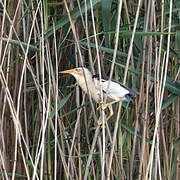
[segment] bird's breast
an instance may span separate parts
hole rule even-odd
[[[84,92],[87,93],[88,89],[89,89],[91,95],[94,100],[98,103],[101,101],[100,92],[95,86],[93,80],[91,79],[87,79],[87,83],[86,84],[85,79],[79,78],[77,80],[79,85]]]

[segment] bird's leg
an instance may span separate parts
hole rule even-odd
[[[98,110],[101,106],[103,111],[107,108],[109,108],[110,112],[109,116],[105,119],[105,123],[106,122],[113,116],[113,110],[112,105],[115,103],[120,102],[118,100],[114,101],[110,103],[108,103],[104,105],[100,105],[97,109]],[[101,126],[102,129],[102,121],[99,121],[97,122],[99,126]]]
[[[103,106],[102,105],[102,110],[104,110],[108,107],[120,101],[118,100],[116,100],[110,103],[108,103]],[[98,106],[98,108],[99,108],[99,107]]]
[[[100,104],[97,108],[98,111],[103,105],[103,101],[102,101],[98,104]]]
[[[104,123],[106,123],[113,115],[113,109],[111,104],[110,103],[108,107],[110,111],[110,112],[109,116],[105,119]],[[99,119],[97,123],[100,127],[101,125],[101,129],[103,127],[102,124],[103,124],[101,120],[100,122]]]
[[[101,128],[104,126],[103,125],[102,117],[100,116],[99,120],[97,120],[97,124],[102,127]],[[100,114],[102,115],[104,119],[104,124],[106,121],[106,116],[104,110],[102,113],[104,114]]]
[[[113,109],[111,103],[108,107],[110,111],[110,113],[109,115],[105,120],[106,123],[113,115]]]
[[[98,106],[97,110],[99,110],[102,106],[102,110],[105,110],[107,107],[116,103],[120,101],[119,100],[115,100],[115,101],[110,102],[112,103],[108,103],[104,105],[103,106],[103,102],[99,103],[102,104]]]
[[[98,111],[103,105],[103,101],[102,101],[98,104],[100,104],[97,108]],[[101,126],[102,129],[102,121],[100,120],[98,120],[97,123],[100,127]],[[100,117],[100,119],[101,119],[101,118]]]
[[[109,116],[105,119],[105,123],[106,122],[111,118],[113,114],[113,110],[112,105],[120,101],[118,100],[116,100],[110,103],[106,103],[108,104],[103,105],[103,102],[99,103],[102,104],[98,106],[97,110],[99,110],[101,107],[104,112],[106,108],[109,108],[110,112]],[[98,119],[97,123],[100,127],[101,126],[102,129],[102,121],[99,121]]]

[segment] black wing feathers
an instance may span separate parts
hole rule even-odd
[[[118,81],[113,79],[110,80],[112,81],[119,84],[121,86],[126,89],[131,93],[127,95],[131,95],[130,94],[134,96],[136,94],[140,94],[138,92],[127,87]],[[109,77],[103,74],[101,77],[103,83],[104,82],[109,80]],[[97,78],[99,81],[100,79],[99,75],[93,75],[92,78]],[[132,99],[132,96],[129,98]]]

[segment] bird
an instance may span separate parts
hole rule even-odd
[[[107,99],[106,104],[98,107],[97,110],[101,107],[104,111],[107,107],[111,113],[109,115],[105,120],[106,123],[113,115],[113,111],[112,104],[122,101],[123,102],[128,102],[133,101],[138,92],[127,87],[118,81],[111,79],[109,86],[109,90],[108,87],[109,79],[106,75],[102,75],[101,78],[101,82],[100,80],[100,76],[98,75],[93,75],[87,68],[83,67],[78,67],[76,68],[75,68],[59,72],[62,74],[71,74],[76,80],[78,84],[85,93],[88,93],[88,89],[94,101],[98,103],[98,104],[102,104],[103,103],[101,97],[101,90],[102,88],[103,98],[104,100],[107,96]],[[98,125],[102,125],[102,122],[98,122]]]

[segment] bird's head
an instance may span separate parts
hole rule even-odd
[[[84,73],[86,77],[87,78],[92,77],[92,74],[91,73],[87,68],[83,67],[79,67],[77,68],[72,69],[68,70],[62,71],[59,73],[65,74],[69,74],[73,75],[76,79],[79,77],[84,77]]]

